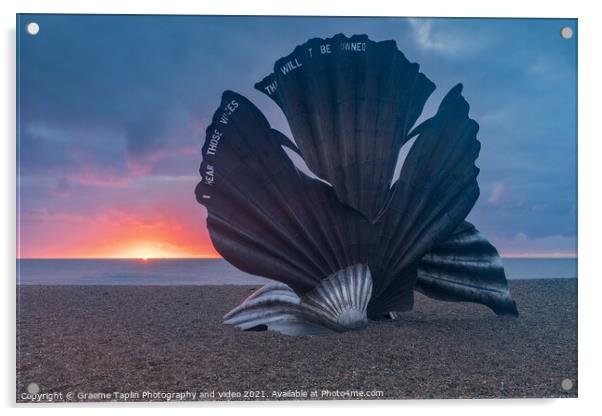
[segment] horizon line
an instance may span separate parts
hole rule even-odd
[[[138,257],[16,257],[16,260],[132,260],[141,261],[164,260],[226,260],[222,257],[210,256],[197,256],[193,257],[150,257],[146,258]],[[499,255],[503,259],[578,259],[578,254],[563,253],[561,254],[557,254],[547,255],[543,254],[525,255],[518,254],[504,255]]]
[[[204,260],[219,259],[223,259],[223,257],[207,256],[195,256],[193,257],[16,257],[16,260],[135,260],[139,261],[148,260],[146,261],[155,260]]]

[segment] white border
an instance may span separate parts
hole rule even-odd
[[[106,13],[129,14],[217,14],[394,16],[523,17],[567,17],[579,19],[579,168],[579,399],[551,400],[406,401],[302,403],[298,402],[272,403],[249,403],[196,404],[178,409],[179,411],[220,413],[248,412],[261,414],[314,412],[319,409],[331,412],[340,410],[363,415],[376,405],[379,412],[417,412],[429,414],[506,415],[510,412],[525,411],[565,416],[570,412],[588,412],[595,408],[600,382],[600,341],[597,303],[600,303],[602,278],[596,257],[602,231],[600,218],[602,189],[598,180],[602,179],[600,143],[602,139],[599,102],[602,98],[600,79],[602,72],[599,54],[602,22],[593,2],[563,1],[528,2],[523,0],[510,0],[491,2],[469,0],[439,1],[425,0],[400,2],[369,0],[359,4],[352,0],[309,1],[241,0],[232,1],[148,0],[143,1],[129,0],[56,0],[50,1],[23,0],[0,2],[3,31],[1,76],[3,94],[0,126],[4,128],[2,156],[2,179],[4,195],[1,218],[3,279],[4,284],[3,303],[5,313],[3,321],[2,366],[0,390],[2,406],[13,407],[15,392],[15,359],[14,355],[15,319],[15,102],[15,13]],[[170,405],[119,405],[136,414],[164,414]],[[81,406],[70,405],[70,410],[57,406],[44,406],[43,411],[53,414],[68,412],[81,413]],[[85,413],[97,414],[106,410],[115,411],[115,404],[86,407]],[[28,407],[26,413],[34,410]]]

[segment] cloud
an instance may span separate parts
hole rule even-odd
[[[88,16],[69,17],[53,16],[39,16],[40,24],[46,29],[44,37],[35,42],[27,37],[20,46],[20,81],[19,115],[20,120],[19,171],[22,177],[52,177],[56,179],[52,192],[64,195],[68,183],[94,187],[118,187],[127,185],[133,178],[158,172],[163,175],[188,175],[198,168],[197,156],[190,153],[190,148],[199,149],[205,134],[197,127],[211,116],[203,98],[219,87],[210,85],[217,77],[199,77],[197,70],[204,62],[204,56],[193,52],[199,48],[204,51],[215,49],[210,39],[200,39],[197,23],[165,17],[167,24],[157,27],[155,18],[150,17]],[[211,24],[199,32],[207,30]]]
[[[171,134],[155,141],[145,140],[136,140],[142,144],[132,150],[130,143],[136,142],[126,131],[111,127],[95,126],[58,126],[47,123],[30,122],[24,126],[20,136],[19,153],[19,169],[21,178],[35,177],[54,178],[54,183],[49,183],[51,193],[55,195],[67,195],[75,185],[110,188],[121,188],[131,184],[133,179],[143,176],[155,174],[177,176],[187,176],[197,171],[200,145],[196,145],[199,139],[193,132],[193,126],[178,127],[171,130]]]
[[[459,55],[472,54],[478,51],[482,46],[483,38],[479,39],[472,33],[463,33],[455,24],[453,28],[446,27],[446,24],[437,24],[437,19],[419,18],[407,18],[412,30],[417,44],[421,49],[451,57]]]
[[[69,181],[64,178],[59,178],[55,183],[55,185],[51,186],[50,190],[50,194],[54,196],[61,197],[66,197],[70,195],[71,193],[71,186],[69,182]]]
[[[435,40],[433,37],[432,30],[433,22],[430,20],[412,18],[408,20],[412,28],[413,28],[417,43],[422,47],[426,49],[432,49],[441,52],[449,52],[451,47],[454,46],[440,40]]]
[[[374,40],[395,39],[401,50],[439,86],[427,110],[453,85],[463,81],[472,116],[480,125],[481,153],[477,162],[482,195],[470,217],[480,230],[510,247],[519,231],[528,236],[527,240],[553,251],[554,240],[560,246],[576,236],[576,133],[574,77],[576,73],[575,46],[559,39],[557,27],[564,21],[519,19],[277,18],[257,17],[37,15],[44,35],[19,39],[19,135],[18,160],[21,210],[37,210],[44,208],[57,215],[81,215],[81,221],[72,227],[53,221],[32,221],[22,216],[23,234],[30,244],[57,246],[57,234],[76,245],[85,239],[81,226],[111,208],[137,215],[155,225],[159,212],[182,219],[181,226],[196,230],[198,238],[189,244],[209,244],[202,209],[194,200],[193,192],[206,128],[224,89],[234,89],[257,103],[275,128],[288,132],[283,114],[269,99],[253,89],[253,84],[271,71],[274,61],[311,37],[365,32]]]
[[[494,203],[498,202],[503,195],[505,190],[505,186],[504,183],[500,182],[496,182],[493,186],[489,196],[488,201],[490,203]]]
[[[511,257],[536,257],[540,256],[551,257],[572,257],[577,255],[577,238],[558,235],[553,235],[541,238],[535,238],[530,236],[523,232],[518,232],[513,236],[508,238],[500,237],[490,237],[500,252],[502,256]]]

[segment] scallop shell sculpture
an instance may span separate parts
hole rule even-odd
[[[448,91],[434,117],[414,126],[435,85],[399,52],[394,41],[373,42],[365,35],[346,37],[340,34],[328,39],[312,39],[275,63],[274,71],[255,86],[282,109],[291,127],[294,141],[272,128],[262,112],[245,97],[226,90],[208,128],[195,198],[208,209],[207,227],[217,252],[240,270],[280,282],[264,286],[225,316],[225,322],[244,330],[275,330],[289,335],[326,334],[364,328],[369,319],[398,319],[413,306],[414,290],[436,299],[482,303],[498,314],[517,315],[516,305],[510,295],[500,257],[494,247],[465,219],[479,196],[476,161],[479,153],[478,124],[469,117],[469,105],[463,97],[461,84]],[[317,178],[310,177],[297,168],[284,148],[297,152]],[[415,137],[396,182],[394,172],[402,145]]]

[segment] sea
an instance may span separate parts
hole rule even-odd
[[[18,259],[17,264],[17,284],[22,285],[227,285],[260,285],[271,281],[267,279],[242,272],[222,259],[150,259],[146,260],[124,259]],[[502,258],[507,279],[538,279],[577,278],[577,258]]]

